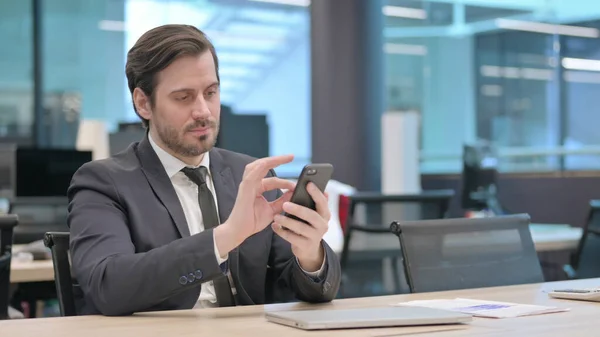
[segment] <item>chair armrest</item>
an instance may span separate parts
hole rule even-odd
[[[577,277],[575,269],[569,264],[563,266],[563,270],[565,274],[568,279],[576,279]]]
[[[352,228],[350,229],[363,232],[372,233],[384,233],[388,234],[392,232],[390,230],[389,228],[381,227],[369,226],[353,224],[349,226]]]
[[[8,252],[1,256],[0,257],[0,268],[6,266],[4,265],[9,266],[11,260],[12,254],[9,252]]]

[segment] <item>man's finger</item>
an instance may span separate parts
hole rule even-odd
[[[281,197],[274,201],[270,203],[271,207],[273,211],[273,214],[278,214],[282,212],[283,210],[283,204],[291,200],[291,197],[293,193],[292,191],[288,191],[281,196]]]
[[[296,183],[289,180],[276,177],[271,177],[267,178],[262,179],[261,189],[257,192],[261,194],[265,192],[277,189],[294,190]]]
[[[316,212],[329,222],[330,217],[331,217],[327,198],[325,196],[318,188],[315,184],[311,182],[307,186],[307,191],[314,201],[316,206]]]
[[[302,222],[284,215],[277,214],[274,219],[274,222],[290,230],[300,236],[304,237],[308,239],[315,238],[319,235],[315,228],[309,224]]]
[[[305,246],[309,243],[308,239],[305,238],[289,230],[285,230],[281,225],[274,223],[273,222],[272,227],[272,228],[277,235],[278,235],[288,242],[293,246],[298,246],[300,247]]]
[[[261,179],[272,169],[284,164],[289,163],[293,160],[294,156],[292,155],[280,155],[282,156],[277,156],[262,158],[255,161],[247,165],[245,170],[244,177],[250,180],[256,180]]]
[[[289,202],[288,203],[284,203],[283,208],[284,211],[301,219],[309,223],[313,227],[319,227],[323,221],[322,216],[315,211],[309,208]]]

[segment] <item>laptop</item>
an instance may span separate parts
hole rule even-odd
[[[388,307],[364,308],[357,309],[321,310],[308,310],[292,311],[270,312],[265,313],[266,319],[271,322],[307,330],[330,329],[384,327],[417,326],[422,325],[433,325],[466,323],[472,321],[472,316],[467,314],[445,310],[421,307],[412,307],[390,306]]]

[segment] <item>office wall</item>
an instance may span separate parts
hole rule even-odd
[[[575,226],[582,226],[587,216],[591,199],[600,199],[600,177],[570,177],[566,176],[548,177],[529,177],[505,175],[501,175],[499,182],[499,199],[502,205],[512,213],[530,213],[533,222],[540,223],[550,223],[567,224]],[[460,176],[456,175],[422,175],[422,189],[455,189],[457,197],[452,200],[450,208],[450,216],[455,217],[464,216],[464,212],[461,208],[460,202],[461,184]]]
[[[123,21],[125,8],[123,0],[96,1],[92,0],[53,0],[42,2],[43,10],[43,40],[44,84],[45,92],[75,91],[81,94],[82,103],[81,110],[83,119],[103,119],[111,126],[122,118],[126,98],[123,90],[125,59],[125,47],[124,32],[100,30],[99,25],[102,20]]]

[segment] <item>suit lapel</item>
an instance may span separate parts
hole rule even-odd
[[[139,144],[137,150],[138,157],[140,161],[142,170],[154,192],[166,208],[169,213],[179,232],[182,238],[190,236],[189,228],[182,207],[172,184],[163,166],[151,145],[147,135],[143,139]]]
[[[210,168],[218,203],[219,215],[221,223],[225,222],[228,218],[232,210],[235,203],[237,192],[237,185],[235,181],[230,167],[226,164],[224,159],[218,149],[214,148],[210,153]],[[254,303],[241,284],[239,276],[239,247],[237,247],[229,253],[229,267],[231,271],[237,292],[238,300],[243,299],[242,303]]]
[[[236,195],[236,187],[230,167],[226,165],[220,153],[216,148],[210,151],[210,168],[217,198],[219,215],[221,223],[225,222],[229,216],[235,203]]]

